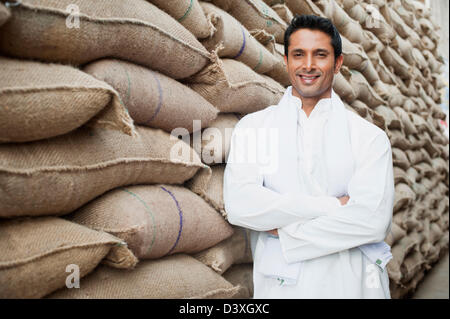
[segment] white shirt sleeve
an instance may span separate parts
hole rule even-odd
[[[394,195],[394,185],[391,146],[388,137],[384,133],[377,136],[360,147],[356,161],[356,170],[349,183],[348,190],[350,200],[346,205],[338,207],[332,212],[328,214],[303,223],[299,222],[280,228],[278,232],[284,257],[290,263],[316,258],[365,244],[383,241],[387,234],[392,218]]]
[[[238,163],[228,162],[225,169],[224,176],[223,192],[225,209],[230,223],[236,225],[258,231],[265,231],[280,228],[299,221],[304,222],[313,218],[326,215],[340,205],[339,201],[336,197],[326,196],[315,197],[310,195],[289,193],[281,194],[263,186],[263,176],[260,172],[258,164],[247,161]],[[237,152],[244,154],[247,150],[245,146],[247,142],[238,134],[233,134],[231,141],[230,152],[228,158],[234,158],[234,153]]]

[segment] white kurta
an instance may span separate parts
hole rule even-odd
[[[334,99],[339,99],[333,91],[333,99],[324,99],[319,102],[308,118],[301,108],[301,100],[290,95],[290,87],[280,104],[248,115],[240,120],[233,134],[229,157],[224,176],[224,196],[225,208],[230,223],[254,230],[252,234],[252,248],[254,260],[254,298],[390,298],[388,273],[376,267],[357,247],[364,244],[383,241],[389,231],[392,215],[394,189],[391,148],[388,138],[382,130],[353,113],[345,109],[352,153],[355,163],[350,179],[344,182],[345,187],[326,187],[335,184],[332,180],[340,177],[339,172],[327,172],[327,161],[319,157],[319,150],[323,145],[323,130],[336,103],[330,103]],[[279,169],[265,173],[258,161],[233,161],[234,156],[248,151],[248,141],[236,131],[250,128],[278,128],[280,132],[277,163]],[[282,285],[279,280],[265,276],[258,271],[266,240],[269,235],[266,230],[277,229],[284,259],[289,263],[301,262],[300,275],[295,285]],[[346,194],[350,195],[350,201],[342,207],[337,198]],[[326,188],[326,194],[319,191]]]

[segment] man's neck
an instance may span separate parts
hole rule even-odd
[[[300,95],[294,87],[291,93],[295,96],[301,99],[302,103],[302,108],[308,118],[314,108],[321,99],[327,98],[331,98],[331,88],[322,94],[323,95],[312,97],[305,97]]]

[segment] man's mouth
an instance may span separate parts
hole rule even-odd
[[[298,76],[300,79],[302,83],[307,84],[311,84],[315,82],[320,76],[321,75],[310,75],[298,74]]]

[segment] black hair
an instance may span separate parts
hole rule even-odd
[[[335,59],[342,54],[342,43],[340,35],[338,31],[330,19],[324,18],[319,16],[311,15],[296,15],[292,20],[285,33],[284,38],[284,43],[285,55],[288,56],[289,41],[291,34],[298,30],[303,28],[307,29],[318,30],[323,32],[327,34],[331,37],[331,43],[334,49],[334,53]]]

